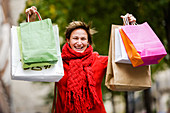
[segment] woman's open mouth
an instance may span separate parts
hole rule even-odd
[[[74,46],[75,49],[83,49],[83,45],[82,47],[78,47]]]
[[[84,47],[82,46],[83,47],[78,47],[74,46],[75,51],[79,52],[83,52],[84,51]]]

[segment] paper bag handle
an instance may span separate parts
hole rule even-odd
[[[35,10],[34,12],[35,12],[41,22],[42,19],[38,11]],[[30,15],[28,13],[28,22],[30,22]]]

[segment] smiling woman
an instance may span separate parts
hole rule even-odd
[[[57,82],[55,86],[57,86],[58,90],[57,95],[57,102],[54,101],[55,106],[55,110],[52,110],[52,112],[59,113],[106,113],[106,112],[102,99],[102,94],[101,87],[102,81],[106,71],[108,59],[108,57],[99,55],[97,52],[93,52],[93,49],[91,45],[92,43],[92,38],[93,30],[90,29],[90,25],[88,25],[81,21],[72,21],[66,28],[65,36],[67,41],[67,43],[63,46],[62,51],[62,56],[64,71],[64,75],[62,79],[58,82]],[[32,7],[26,10],[26,14],[30,14],[30,19],[31,21],[35,21],[34,14],[34,10],[38,10],[34,7]],[[136,21],[136,20],[132,18],[132,14],[129,19]],[[55,101],[55,96],[54,99]]]
[[[82,52],[81,53],[85,51],[89,43],[88,41],[88,37],[87,33],[84,29],[80,28],[77,29],[74,30],[74,32],[73,30],[70,36],[70,39],[67,39],[67,43],[69,44],[72,49],[78,52]]]

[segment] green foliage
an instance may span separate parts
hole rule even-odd
[[[119,16],[127,13],[127,12],[131,13],[136,17],[139,24],[144,22],[147,21],[158,36],[164,45],[169,54],[168,44],[167,39],[165,27],[165,15],[164,13],[167,9],[168,5],[170,2],[170,0],[159,0],[156,2],[152,0],[147,1],[143,0],[138,1],[130,0],[124,0],[117,2],[119,1],[113,0],[106,0],[108,1],[103,0],[97,1],[99,0],[77,0],[79,1],[74,0],[70,0],[69,2],[66,0],[27,0],[25,9],[28,8],[32,6],[36,6],[41,15],[43,19],[47,18],[51,18],[53,23],[59,25],[60,32],[60,36],[64,38],[64,34],[65,28],[68,24],[70,22],[73,20],[82,20],[86,22],[87,23],[92,21],[93,25],[98,32],[98,33],[94,35],[93,39],[94,45],[94,50],[99,52],[99,54],[107,55],[108,53],[109,42],[110,36],[111,24],[122,24],[122,20]],[[169,56],[165,57],[165,62],[158,64],[158,66],[153,66],[153,69],[157,67],[162,66],[161,64],[167,63],[170,67],[170,63]],[[20,17],[18,22],[20,23],[24,20],[26,19],[25,13],[21,13]],[[153,70],[158,70],[159,68],[155,69]]]
[[[169,47],[170,43],[168,43],[168,39],[170,39],[170,35],[169,38],[167,35],[168,33],[166,29],[165,25],[169,23],[165,23],[166,16],[165,16],[167,11],[168,13],[168,8],[170,4],[170,0],[159,0],[155,2],[154,0],[144,1],[139,2],[138,7],[138,11],[140,15],[137,15],[138,21],[141,23],[147,21],[151,27],[157,35],[165,47],[167,51],[168,55],[158,64],[150,66],[152,67],[152,73],[154,73],[160,70],[163,70],[170,66],[170,58],[169,53],[170,55],[170,49]],[[142,18],[139,17],[143,16],[142,17]],[[170,18],[169,19],[170,21]]]
[[[66,27],[68,22],[67,21],[66,19],[68,18],[68,12],[69,14],[68,10],[69,11],[68,9],[70,8],[70,4],[68,4],[66,0],[57,0],[59,1],[53,0],[29,0],[26,2],[26,6],[24,10],[25,12],[25,9],[30,8],[32,6],[33,6],[37,7],[37,11],[38,10],[40,14],[43,19],[50,18],[52,20],[53,24],[58,24],[59,28],[60,28],[59,33],[60,31],[60,36],[64,37],[64,35],[65,27]],[[25,14],[24,12],[20,14],[20,19],[19,17],[18,23],[20,23],[27,19],[26,18]]]
[[[133,14],[137,19],[137,23],[139,24],[144,22],[147,21],[151,27],[155,32],[158,36],[164,45],[168,53],[168,55],[158,64],[152,65],[152,73],[154,73],[160,70],[165,69],[170,66],[170,48],[168,48],[168,41],[167,32],[165,28],[166,23],[165,22],[165,12],[168,11],[169,3],[170,5],[170,0],[156,0],[158,1],[150,0],[122,0],[120,1],[114,0],[63,0],[27,0],[25,9],[30,7],[32,6],[36,6],[41,15],[43,19],[47,18],[51,18],[54,24],[58,24],[61,38],[65,36],[64,35],[65,28],[68,24],[70,22],[73,20],[82,20],[86,22],[87,24],[90,20],[93,24],[92,27],[96,27],[94,28],[99,32],[93,36],[94,48],[94,50],[99,52],[99,54],[107,55],[108,53],[111,25],[113,24],[117,24],[122,25],[122,20],[119,15],[125,15],[127,12]],[[19,23],[23,22],[26,18],[24,11],[20,16],[18,23],[19,21]],[[104,86],[104,82],[103,80],[102,90],[103,88],[103,93],[110,91],[105,87]],[[50,94],[49,95],[51,98]]]

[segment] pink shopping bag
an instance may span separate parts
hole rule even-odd
[[[122,26],[121,28],[123,31],[124,35],[126,35],[126,38],[131,41],[136,50],[139,54],[143,62],[142,64],[136,65],[134,67],[153,64],[158,64],[167,54],[165,49],[163,45],[157,36],[148,24],[146,21],[145,23],[138,25],[130,25]],[[126,46],[125,46],[128,56],[129,57],[131,57],[133,53],[132,54],[129,52],[127,52],[131,50],[127,50]],[[133,57],[134,62],[135,61],[135,57]],[[128,44],[126,43],[125,43],[123,44]],[[128,59],[132,60],[131,59],[131,58]],[[137,61],[139,58],[138,56],[138,58]],[[122,34],[121,36],[123,36]]]

